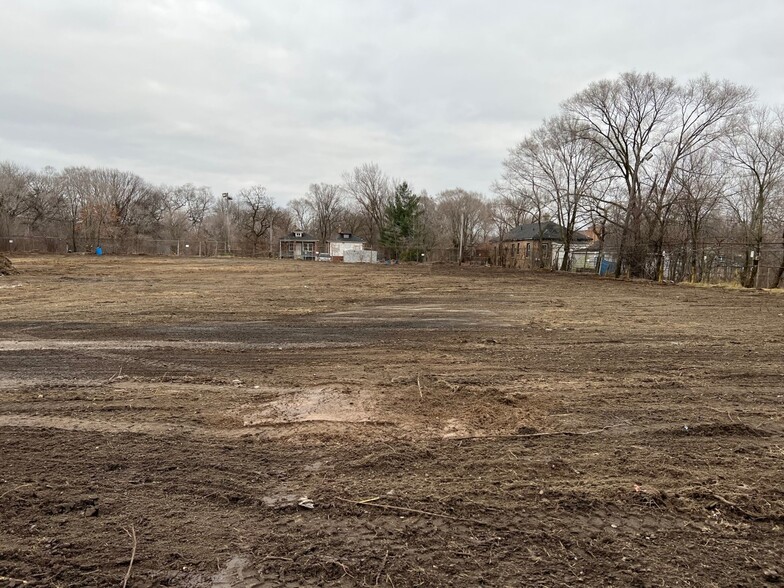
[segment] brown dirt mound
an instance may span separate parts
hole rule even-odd
[[[18,273],[18,272],[14,267],[10,260],[6,257],[0,253],[0,275],[10,275]]]

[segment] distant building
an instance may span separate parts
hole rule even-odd
[[[343,261],[346,251],[360,251],[364,250],[366,241],[363,238],[356,236],[349,232],[338,232],[335,236],[331,237],[327,242],[328,251],[333,261]]]
[[[280,258],[285,259],[314,260],[316,255],[316,243],[319,241],[314,237],[302,231],[294,231],[279,240],[279,254]]]
[[[563,258],[564,246],[562,237],[566,229],[551,220],[541,223],[532,223],[518,226],[505,234],[498,244],[496,263],[501,266],[525,269],[544,268],[551,268],[558,269]],[[571,253],[585,252],[594,241],[590,236],[576,230],[572,235],[571,246]],[[581,266],[592,263],[593,259],[589,260],[581,254]]]

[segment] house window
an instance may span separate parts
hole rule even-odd
[[[296,232],[295,231],[294,236],[300,238],[298,237],[302,237],[302,233],[300,232]]]
[[[305,253],[312,253],[314,250],[314,243],[310,242],[305,242],[307,243],[303,243],[303,249]]]
[[[526,243],[525,256],[526,258],[530,257],[531,253],[531,243]]]
[[[294,252],[294,242],[289,242],[288,244],[288,248],[289,252]]]

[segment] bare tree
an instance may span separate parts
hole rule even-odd
[[[344,189],[360,206],[367,217],[370,230],[367,236],[372,249],[377,246],[384,228],[387,207],[393,194],[392,183],[389,177],[384,173],[376,163],[367,163],[354,168],[351,172],[347,172],[343,174]]]
[[[699,269],[702,265],[701,261],[702,243],[705,237],[704,228],[706,221],[714,212],[726,196],[728,177],[728,169],[715,149],[707,148],[696,151],[683,159],[674,176],[674,185],[678,195],[677,202],[681,221],[686,231],[689,250],[689,281],[695,282],[700,280]]]
[[[726,152],[731,163],[739,171],[737,198],[730,203],[737,219],[745,229],[747,246],[742,281],[743,287],[752,287],[756,284],[762,244],[765,236],[765,220],[773,199],[779,197],[784,179],[784,111],[771,111],[767,108],[756,108],[749,112],[735,136],[726,143]]]
[[[726,81],[716,82],[704,76],[679,87],[675,99],[677,106],[673,115],[674,130],[652,154],[651,165],[644,169],[644,196],[645,214],[648,224],[649,240],[656,258],[656,277],[661,280],[663,273],[663,244],[677,200],[679,192],[673,182],[676,172],[684,158],[695,155],[732,133],[744,113],[753,95],[750,89]]]
[[[632,276],[642,276],[644,268],[645,252],[642,236],[643,203],[642,198],[642,182],[646,166],[660,146],[675,129],[673,115],[677,107],[677,86],[672,78],[660,78],[654,74],[624,73],[616,80],[603,80],[592,84],[586,89],[564,103],[564,109],[580,123],[579,136],[595,144],[623,183],[626,191],[625,216],[619,248],[619,262],[616,268],[616,277],[620,275],[623,263]]]
[[[103,227],[108,217],[108,211],[101,198],[101,189],[95,170],[84,167],[70,167],[63,170],[61,176],[64,202],[63,211],[65,220],[69,228],[71,247],[73,251],[79,251],[80,243],[84,246],[94,245],[100,242]]]
[[[552,203],[555,217],[559,224],[564,248],[561,270],[567,270],[569,266],[571,246],[580,216],[585,208],[585,203],[593,194],[595,185],[598,184],[606,170],[600,153],[592,143],[579,139],[574,121],[567,116],[563,115],[549,120],[515,148],[516,156],[523,160],[528,160],[530,172],[530,181],[540,190],[547,194],[547,201]]]
[[[104,168],[95,171],[96,178],[99,189],[99,199],[107,213],[107,218],[111,236],[124,241],[137,225],[141,224],[145,206],[150,195],[150,186],[139,176],[131,172]]]
[[[251,241],[252,249],[252,255],[256,256],[260,243],[264,237],[269,237],[270,231],[275,220],[277,209],[273,200],[266,192],[266,188],[259,186],[253,186],[239,191],[237,195],[240,200],[240,219],[241,226],[247,238]]]
[[[491,190],[496,196],[489,202],[489,211],[497,232],[497,236],[500,237],[510,230],[525,223],[530,222],[533,217],[532,211],[533,207],[529,192],[503,179],[495,182],[491,185]]]
[[[582,124],[578,134],[598,147],[625,187],[625,214],[620,243],[620,260],[615,273],[620,276],[622,262],[631,276],[643,276],[647,248],[642,237],[644,208],[650,201],[653,205],[648,221],[657,223],[654,236],[659,274],[662,266],[661,243],[675,199],[671,187],[675,171],[683,158],[711,144],[725,134],[747,106],[753,95],[750,89],[725,82],[714,82],[706,77],[691,81],[685,86],[678,86],[673,79],[664,79],[652,74],[624,73],[616,80],[606,80],[595,83],[566,102],[563,108]]]
[[[781,255],[777,271],[773,280],[768,286],[775,288],[784,287],[784,197],[779,197],[770,216],[773,226],[777,226],[779,229],[776,235],[780,240],[781,246]]]
[[[187,184],[177,189],[185,203],[186,215],[192,229],[196,229],[197,238],[201,238],[202,228],[208,212],[213,207],[214,201],[214,197],[210,189],[206,186],[196,187],[191,184]]]
[[[291,199],[288,204],[288,209],[295,228],[305,231],[310,231],[313,218],[313,210],[306,198]]]
[[[27,211],[30,201],[29,197],[32,172],[10,162],[0,162],[0,237],[7,238],[12,234],[16,227],[17,220]]]
[[[533,222],[538,224],[538,231],[541,240],[543,223],[550,218],[550,211],[553,203],[552,192],[541,180],[541,171],[535,157],[533,157],[531,151],[521,144],[510,150],[508,156],[503,162],[502,184],[508,193],[518,195],[525,198],[528,204]],[[543,267],[544,261],[541,257],[537,260],[539,267]],[[540,241],[540,251],[542,250]]]
[[[186,193],[181,186],[176,187],[168,186],[161,186],[156,189],[160,196],[162,209],[161,216],[161,223],[169,238],[179,240],[183,238],[187,232],[189,227],[189,221],[186,206],[187,204]]]
[[[27,211],[25,215],[27,224],[30,231],[37,232],[60,217],[64,201],[61,176],[53,167],[47,167],[39,172],[30,174]]]
[[[371,243],[370,238],[366,237],[373,234],[374,230],[370,219],[363,208],[355,202],[350,202],[349,204],[341,207],[336,220],[336,226],[340,230],[363,236]],[[376,245],[379,242],[375,241]]]
[[[452,247],[457,248],[461,243],[463,246],[463,255],[480,241],[486,238],[491,220],[488,205],[482,195],[476,192],[471,192],[458,188],[441,192],[437,197],[438,211],[444,222],[446,232],[451,242]]]
[[[323,246],[329,238],[332,233],[338,228],[337,224],[342,208],[341,190],[340,186],[331,184],[322,183],[311,185],[308,193],[306,194],[305,199],[309,207],[312,212],[316,235]]]

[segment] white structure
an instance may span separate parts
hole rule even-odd
[[[341,260],[345,257],[345,253],[349,251],[364,251],[365,240],[355,236],[348,232],[339,232],[338,234],[327,241],[329,253],[333,259],[337,258]]]
[[[377,256],[378,252],[374,250],[348,250],[344,252],[343,259],[344,263],[377,263]]]

